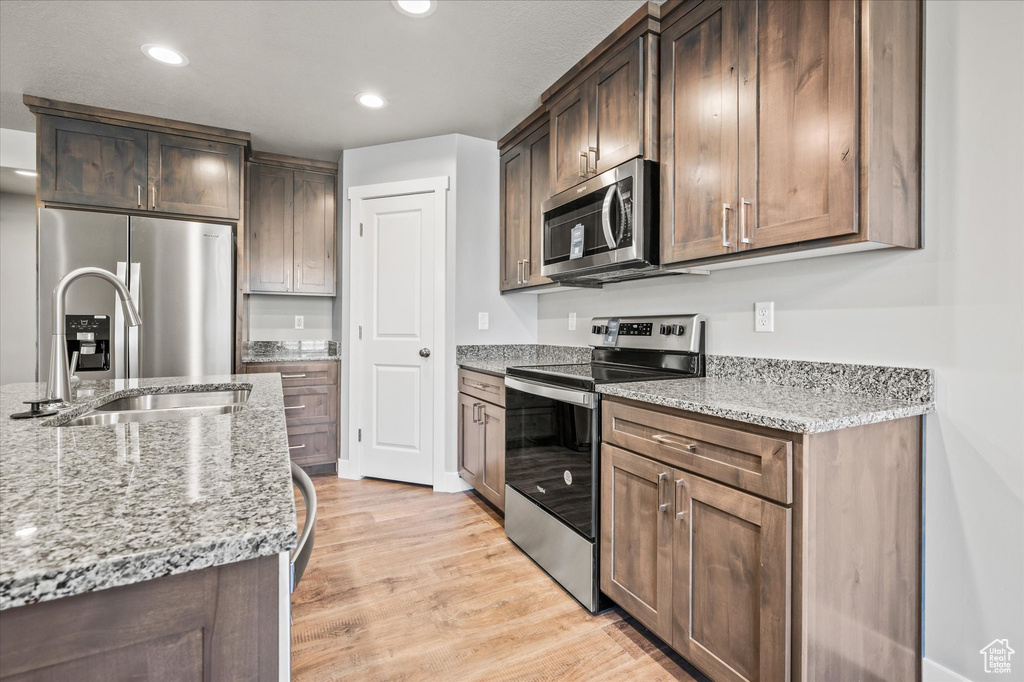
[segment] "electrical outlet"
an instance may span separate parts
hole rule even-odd
[[[774,332],[774,302],[759,302],[755,304],[755,332]]]
[[[576,330],[576,313],[571,311],[568,315],[568,330],[572,331]]]
[[[485,330],[489,329],[489,312],[478,312],[478,330]]]
[[[294,319],[294,329],[304,329],[304,316],[296,315]]]

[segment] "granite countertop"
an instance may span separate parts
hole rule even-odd
[[[508,367],[554,364],[586,363],[591,361],[592,347],[587,347],[526,344],[508,344],[506,345],[469,345],[457,347],[456,362],[460,367],[499,376],[504,376]]]
[[[247,363],[310,362],[337,361],[340,357],[340,344],[332,340],[316,340],[312,341],[249,341],[243,345],[242,362]]]
[[[54,417],[15,421],[7,415],[27,409],[22,401],[45,393],[43,384],[9,384],[0,389],[0,587],[0,610],[278,553],[294,548],[298,536],[280,377],[274,373],[181,378],[87,381],[74,385],[73,407]],[[56,427],[113,396],[204,390],[233,390],[252,387],[245,409],[232,414],[103,426]]]
[[[599,393],[797,433],[817,433],[935,412],[933,370],[899,367],[716,355],[707,355],[706,378],[650,381],[598,385]],[[590,347],[527,345],[492,345],[488,346],[458,346],[457,362],[461,367],[501,375],[511,366],[590,362]]]
[[[597,391],[605,395],[620,397],[797,433],[818,433],[934,412],[934,402],[911,402],[869,395],[749,382],[730,379],[701,378],[599,385]]]

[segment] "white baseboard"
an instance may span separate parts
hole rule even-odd
[[[339,478],[354,480],[358,480],[362,478],[358,473],[352,461],[348,459],[339,459],[338,462],[337,472]]]
[[[440,480],[435,482],[433,487],[436,492],[447,492],[451,493],[460,492],[472,489],[472,486],[458,476],[458,472],[445,472]]]
[[[927,658],[923,658],[922,665],[922,682],[972,682],[969,679]]]

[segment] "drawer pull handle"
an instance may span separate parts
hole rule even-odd
[[[298,379],[305,378],[307,374],[282,374],[282,379]]]
[[[306,447],[306,444],[301,444],[299,445],[289,446],[288,450],[292,450],[303,449]]]
[[[676,480],[675,495],[675,505],[676,509],[679,509],[679,500],[678,502],[680,488],[681,489],[685,487],[685,481],[681,479]],[[678,520],[682,520],[686,517],[687,509],[682,511],[677,511],[675,518]]]
[[[656,442],[669,447],[682,450],[689,452],[695,452],[697,448],[696,443],[683,443],[672,440],[669,437],[662,434],[657,434],[652,437]]]
[[[304,409],[306,405],[295,405],[293,406],[285,406],[284,408],[285,410],[300,409]]]
[[[495,386],[469,380],[465,380],[464,382],[467,386],[481,390],[492,391],[496,390]]]
[[[663,489],[662,482],[668,478],[668,473],[658,473],[658,493],[659,511],[662,512],[666,511],[668,508],[668,504],[662,501],[662,493]]]

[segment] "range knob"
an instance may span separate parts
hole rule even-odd
[[[685,325],[672,325],[672,333],[677,336],[685,335]]]
[[[592,333],[595,334],[599,334],[600,332],[600,326],[598,325],[592,325]]]

